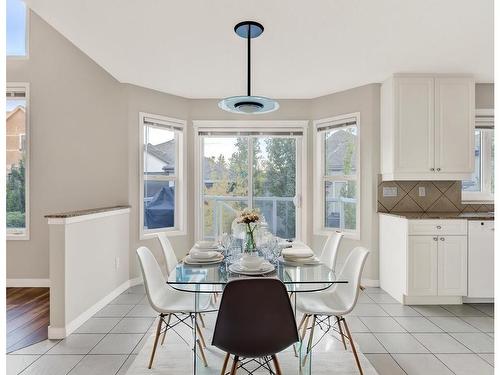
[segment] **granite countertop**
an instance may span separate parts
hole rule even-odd
[[[128,208],[132,207],[129,205],[121,205],[117,206],[114,206],[97,208],[66,212],[54,214],[45,215],[45,218],[66,218],[86,215],[105,212],[119,210]]]
[[[409,219],[456,219],[479,220],[494,220],[494,212],[405,212],[389,213],[379,212],[379,213],[396,216],[403,217]]]

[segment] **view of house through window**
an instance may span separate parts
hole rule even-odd
[[[154,229],[165,228],[172,228],[176,227],[176,185],[178,169],[177,152],[177,131],[170,127],[152,123],[145,122],[144,126],[143,163],[143,227],[145,231]]]
[[[318,191],[323,197],[320,207],[324,218],[320,228],[325,230],[334,229],[340,229],[346,232],[357,232],[359,224],[358,193],[358,177],[359,173],[358,166],[358,125],[355,117],[347,119],[334,120],[321,123],[317,126],[318,134],[319,158],[321,162],[319,181],[320,186]]]
[[[25,3],[21,0],[6,0],[6,9],[7,13],[6,20],[6,56],[27,56],[27,44],[26,46],[27,38],[27,12]]]
[[[297,143],[298,137],[277,135],[241,136],[232,136],[208,135],[202,137],[202,193],[203,213],[202,234],[205,239],[214,239],[223,233],[230,233],[233,220],[242,209],[250,206],[259,209],[270,232],[282,238],[296,238],[296,211],[295,198],[297,194],[298,153]]]
[[[26,111],[27,101],[25,88],[8,88],[6,95],[6,187],[6,214],[7,236],[24,236],[27,231],[27,225],[28,221],[27,212],[27,149],[28,145],[27,140],[27,118]]]

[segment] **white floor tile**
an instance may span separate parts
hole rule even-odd
[[[124,317],[111,331],[111,333],[146,333],[156,319],[152,318],[132,318]]]
[[[409,333],[378,333],[374,335],[382,344],[389,353],[407,353],[411,354],[418,353],[428,353],[427,349],[420,343]]]
[[[493,317],[494,315],[494,304],[490,303],[479,303],[477,304],[471,304],[473,307],[483,312],[489,316]]]
[[[481,358],[474,354],[437,354],[437,357],[448,367],[457,375],[494,375],[494,368]]]
[[[349,316],[345,317],[347,323],[350,331],[352,332],[350,333],[363,332],[370,332],[370,331],[367,326],[363,324],[359,318],[360,317],[352,316]]]
[[[470,350],[468,349],[453,337],[446,333],[417,333],[413,336],[426,347],[430,352],[435,353],[470,353]]]
[[[137,304],[145,297],[141,294],[139,294],[129,293],[125,292],[117,297],[112,301],[111,300],[110,304],[134,305]]]
[[[102,309],[93,316],[95,317],[123,317],[135,306],[133,305],[107,305]]]
[[[453,375],[453,373],[438,359],[433,355],[431,354],[394,354],[393,357],[408,375]],[[379,375],[385,375],[384,373]]]
[[[74,333],[107,333],[119,322],[121,318],[90,318],[81,326]]]
[[[477,332],[478,330],[471,325],[466,323],[461,319],[457,317],[429,317],[427,318],[446,332]]]
[[[494,366],[494,359],[495,355],[493,354],[487,354],[481,353],[483,354],[478,354],[481,358],[488,362],[491,366]]]
[[[450,335],[474,352],[477,353],[494,353],[494,341],[491,337],[484,333],[450,333]]]
[[[85,356],[79,355],[44,355],[22,372],[22,375],[65,375]]]
[[[384,311],[385,310],[390,316],[398,317],[401,316],[421,316],[421,314],[414,309],[414,308],[397,303],[398,304],[386,304],[380,305]]]
[[[116,373],[124,363],[128,356],[126,355],[87,355],[70,371],[68,375],[93,375],[116,374]]]
[[[460,305],[443,305],[442,307],[457,316],[486,316],[486,314],[475,308],[471,306],[464,304]]]
[[[157,317],[159,314],[148,305],[144,305],[140,304],[134,307],[128,312],[126,316],[129,317]]]
[[[413,308],[417,311],[422,315],[427,316],[454,316],[452,313],[445,309],[440,306],[428,305],[423,305],[421,306],[410,306]]]
[[[400,326],[394,318],[390,317],[358,317],[368,328],[372,332],[406,332],[404,328]]]
[[[366,354],[369,353],[388,353],[385,349],[377,339],[372,333],[354,333],[353,335],[354,341],[359,345],[360,351]]]
[[[16,351],[10,354],[44,354],[54,346],[62,340],[48,340],[48,339]]]
[[[405,373],[397,363],[392,357],[391,355],[387,354],[366,354],[367,358],[377,371],[381,375],[385,374],[389,375],[405,375]]]
[[[387,294],[374,294],[370,295],[370,297],[372,300],[379,304],[391,304],[398,303],[398,301],[391,296]]]
[[[7,375],[17,375],[31,364],[41,356],[39,355],[6,355],[6,367]]]
[[[98,345],[93,348],[90,354],[131,354],[133,350],[142,338],[144,336],[141,334],[109,334],[100,341]]]
[[[489,332],[493,333],[494,331],[494,319],[490,317],[461,317],[461,319],[483,332]]]
[[[353,310],[349,315],[356,316],[389,316],[389,314],[382,309],[378,304],[357,304],[355,308]]]
[[[395,317],[394,319],[405,329],[409,332],[442,332],[442,330],[425,317]]]
[[[138,355],[131,354],[133,355],[130,355],[120,369],[116,375],[126,375],[126,374],[128,371],[133,362],[136,360],[137,356]]]
[[[72,334],[63,340],[48,351],[48,354],[86,354],[90,352],[90,350],[105,336],[102,334]]]

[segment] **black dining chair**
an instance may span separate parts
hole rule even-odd
[[[246,278],[232,281],[227,284],[223,292],[212,341],[212,345],[226,352],[221,375],[225,374],[230,355],[234,356],[230,374],[235,375],[238,368],[243,368],[250,374],[260,368],[267,369],[272,374],[282,375],[276,353],[280,352],[299,340],[297,328],[295,319],[286,288],[280,280],[272,278]],[[271,360],[274,365],[275,373],[270,366]],[[248,365],[256,367],[248,371]]]

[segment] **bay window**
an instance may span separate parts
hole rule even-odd
[[[184,131],[185,125],[184,121],[151,114],[140,113],[141,138],[140,143],[141,147],[140,156],[140,228],[142,237],[162,231],[166,231],[172,234],[182,233],[185,229],[184,221],[185,217],[184,170]]]
[[[360,156],[359,113],[318,120],[313,123],[316,134],[315,141],[315,176],[314,180],[315,192],[314,226],[316,234],[326,234],[334,230],[341,230],[350,238],[359,238],[360,215],[359,192],[360,171],[359,164]]]

